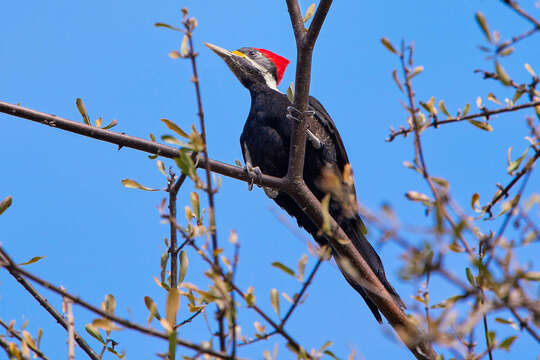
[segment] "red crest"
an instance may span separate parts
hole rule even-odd
[[[279,85],[283,77],[286,68],[290,62],[289,60],[268,50],[258,48],[257,50],[267,57],[270,60],[275,64],[276,68],[277,81],[277,85]]]

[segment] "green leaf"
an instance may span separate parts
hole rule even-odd
[[[340,360],[334,353],[329,350],[325,350],[323,353],[327,355],[336,360]]]
[[[176,318],[180,303],[179,290],[175,288],[170,288],[168,292],[166,303],[166,322],[170,327],[170,329],[165,329],[171,332],[174,328],[176,324]]]
[[[184,281],[188,266],[189,266],[189,261],[188,256],[186,252],[182,250],[179,255],[179,265],[178,280],[178,284],[180,284]]]
[[[28,265],[36,262],[46,257],[44,256],[35,256],[37,257],[33,257],[29,260],[23,263],[18,264],[19,266]]]
[[[189,150],[194,150],[190,144],[176,138],[170,135],[164,135],[160,138],[165,142],[173,145],[177,145],[180,146]]]
[[[181,150],[178,157],[174,159],[180,169],[185,175],[189,177],[193,180],[195,179],[195,169],[194,164],[190,157],[187,155],[185,151]]]
[[[177,28],[165,23],[157,22],[153,25],[157,27],[162,27],[167,28],[174,31],[182,31],[181,29]]]
[[[174,122],[164,118],[161,118],[163,119],[159,119],[164,123],[165,123],[168,128],[176,133],[181,136],[187,139],[188,137],[189,139],[189,135],[184,131],[177,125]]]
[[[316,8],[316,4],[314,3],[310,5],[309,5],[305,13],[303,20],[304,23],[308,23],[306,22],[312,17],[314,13]]]
[[[395,54],[399,54],[397,52],[391,43],[386,37],[382,37],[380,41],[387,50]]]
[[[97,328],[95,327],[91,324],[86,324],[85,327],[85,329],[89,335],[90,335],[96,339],[102,344],[105,345],[105,341],[102,337]]]
[[[333,342],[329,340],[330,341],[326,341],[321,347],[321,348],[317,351],[322,352],[333,344]]]
[[[449,117],[450,117],[450,115],[447,109],[446,108],[445,104],[443,100],[440,100],[439,103],[439,108],[443,114],[444,114]]]
[[[11,206],[12,202],[12,198],[11,196],[7,196],[7,197],[3,199],[0,203],[0,215]]]
[[[507,170],[508,175],[512,175],[515,170],[517,170],[528,152],[529,148],[526,148],[525,152],[519,157],[515,160],[509,163]],[[509,151],[511,149],[510,147]]]
[[[308,258],[306,254],[303,254],[301,258],[299,259],[297,267],[298,269],[298,275],[297,277],[299,281],[303,281],[304,279],[305,268],[308,261]]]
[[[131,188],[143,190],[148,191],[159,191],[159,189],[154,189],[146,187],[140,184],[133,180],[129,179],[122,179],[121,181],[123,185],[127,188]]]
[[[404,92],[403,88],[398,78],[397,74],[397,70],[395,68],[392,72],[392,77],[396,84],[399,88],[401,92]]]
[[[470,109],[470,104],[467,103],[464,108],[463,115],[464,116],[466,116],[468,113]]]
[[[496,62],[496,69],[497,77],[503,84],[508,86],[511,85],[512,81],[504,68],[499,62]]]
[[[102,128],[102,129],[107,130],[117,125],[118,123],[118,121],[116,120],[112,120],[109,124]]]
[[[192,207],[194,213],[197,220],[200,220],[200,201],[199,194],[195,192],[191,192],[190,195],[190,200]]]
[[[470,284],[474,287],[475,285],[474,277],[469,267],[466,267],[466,275],[468,280]]]
[[[280,312],[280,308],[279,295],[277,289],[273,288],[272,288],[270,293],[270,297],[272,306],[275,313],[279,316]]]
[[[167,177],[167,175],[163,161],[159,160],[157,160],[156,163],[156,165],[159,171],[166,177]]]
[[[294,277],[295,275],[294,271],[290,268],[283,264],[279,262],[273,262],[271,265]]]
[[[91,125],[90,119],[88,115],[84,104],[82,99],[81,98],[77,98],[76,101],[76,105],[80,113],[83,118],[84,123],[87,125]]]
[[[508,337],[504,340],[503,340],[499,346],[499,348],[509,351],[511,346],[517,338],[517,336],[512,336]]]
[[[470,123],[476,127],[489,132],[493,131],[493,129],[491,125],[487,122],[483,122],[474,120],[470,119],[472,120],[468,120]]]
[[[148,297],[150,296],[146,296],[145,295],[144,300],[146,306],[149,311],[149,315],[147,321],[150,325],[152,319],[155,317],[158,321],[162,318],[160,316],[156,305],[152,298]]]
[[[475,15],[476,20],[478,24],[482,30],[487,39],[491,44],[492,40],[492,39],[490,31],[485,17],[482,12],[477,12]]]

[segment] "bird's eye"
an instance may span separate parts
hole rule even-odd
[[[255,50],[251,50],[250,52],[249,50],[249,56],[254,57],[256,56],[257,52]]]

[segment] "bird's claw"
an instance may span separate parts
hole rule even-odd
[[[254,181],[257,180],[259,183],[262,179],[262,173],[259,167],[253,167],[251,163],[250,162],[246,162],[244,169],[246,171],[248,178],[248,189],[250,192],[253,188]]]

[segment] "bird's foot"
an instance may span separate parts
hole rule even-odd
[[[308,110],[303,113],[297,109],[293,106],[288,106],[287,109],[287,116],[286,114],[287,119],[291,120],[298,121],[303,117],[310,117],[314,116],[315,112],[316,111],[310,110]]]
[[[306,132],[308,140],[310,141],[312,145],[315,149],[319,149],[322,147],[322,143],[320,139],[308,129],[306,129]]]
[[[262,173],[259,167],[253,167],[251,163],[252,162],[246,162],[244,169],[246,171],[248,178],[248,189],[250,192],[253,188],[254,181],[257,180],[257,182],[260,182],[262,178]]]

